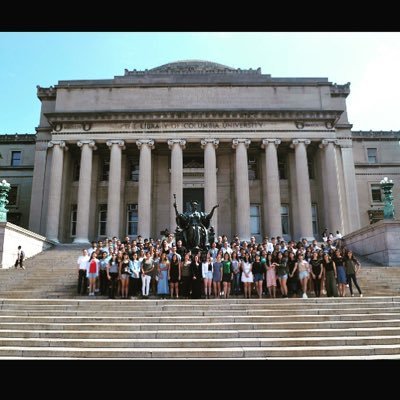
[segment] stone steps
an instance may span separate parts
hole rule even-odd
[[[122,348],[126,349],[137,348],[164,348],[169,349],[174,348],[178,349],[193,348],[260,347],[290,347],[294,346],[298,347],[305,346],[309,347],[336,346],[366,346],[370,345],[374,346],[378,341],[380,345],[400,345],[400,336],[396,335],[386,336],[350,336],[334,337],[282,338],[261,338],[255,337],[249,338],[245,337],[233,338],[195,338],[195,340],[191,338],[144,338],[124,339],[117,338],[97,339],[89,338],[81,339],[59,338],[0,338],[0,348],[22,346],[26,348],[31,347],[95,348],[107,349],[110,348]]]
[[[168,348],[164,347],[156,348],[151,348],[147,347],[141,348],[97,348],[83,347],[79,348],[61,347],[37,347],[15,346],[4,346],[0,347],[0,358],[28,357],[43,358],[47,357],[60,358],[64,358],[105,359],[109,358],[118,359],[147,359],[152,358],[161,359],[171,359],[176,358],[191,359],[206,358],[231,359],[233,358],[238,359],[252,357],[260,357],[265,359],[279,357],[288,357],[292,358],[303,357],[309,358],[316,357],[330,357],[334,356],[338,357],[355,356],[359,358],[363,356],[378,356],[382,358],[388,355],[394,358],[400,358],[400,344],[389,344],[377,345],[367,344],[367,345],[298,346],[276,347],[241,347],[237,346],[233,347],[215,348],[205,347],[193,348]]]
[[[0,359],[150,359],[233,359],[304,358],[308,359],[329,358],[400,358],[400,297],[340,298],[255,300],[241,299],[215,300],[148,300],[54,299],[0,299]]]
[[[311,322],[307,321],[301,322],[284,322],[262,323],[196,323],[169,324],[117,323],[62,323],[14,322],[6,322],[2,321],[0,325],[0,330],[6,329],[47,330],[92,330],[94,331],[100,330],[139,331],[162,331],[173,330],[177,331],[182,330],[188,331],[197,330],[212,330],[216,331],[233,330],[251,330],[255,332],[259,330],[274,329],[291,329],[342,329],[361,328],[398,327],[400,323],[400,319],[389,320],[349,321],[327,321]]]
[[[381,327],[369,328],[365,327],[342,329],[281,329],[237,330],[233,329],[229,330],[168,330],[150,331],[134,330],[130,331],[112,330],[59,330],[43,329],[33,330],[28,327],[26,330],[22,329],[0,329],[0,338],[44,338],[53,339],[57,338],[68,339],[98,339],[102,340],[115,339],[194,339],[209,338],[207,339],[231,338],[294,338],[329,337],[333,336],[340,338],[344,336],[347,337],[360,336],[364,337],[368,336],[395,336],[400,335],[400,327]]]
[[[102,309],[101,314],[101,318],[129,318],[152,319],[156,318],[161,321],[164,319],[190,317],[197,318],[202,317],[231,318],[238,317],[242,318],[249,317],[260,318],[268,316],[268,318],[279,317],[290,319],[299,316],[306,316],[310,317],[334,315],[341,314],[341,316],[348,315],[378,315],[383,311],[384,315],[400,314],[400,307],[391,307],[388,309],[380,307],[368,308],[351,308],[340,309],[336,308],[330,309],[304,309],[294,310],[290,309],[266,310],[228,310],[212,310],[204,311],[200,310],[174,311],[162,311],[162,312],[147,310],[110,310]],[[10,309],[2,308],[0,319],[7,317],[38,317],[42,316],[49,317],[80,317],[91,318],[96,311],[90,310],[81,310],[77,311],[65,310],[37,310],[33,309],[27,310]],[[119,317],[114,317],[117,311]],[[225,316],[229,313],[229,317]]]

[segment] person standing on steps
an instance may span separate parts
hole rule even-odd
[[[354,297],[352,286],[352,281],[353,281],[359,293],[360,297],[364,297],[357,281],[356,274],[360,271],[361,267],[361,265],[357,259],[353,256],[353,252],[350,250],[348,250],[346,256],[344,260],[344,265],[346,270],[347,280],[349,284],[350,294],[351,292],[351,297]]]
[[[15,262],[15,268],[18,268],[18,264],[19,265],[21,269],[25,269],[23,262],[25,258],[25,254],[21,247],[22,246],[18,246],[18,249],[17,258]]]
[[[87,280],[86,276],[87,270],[87,262],[88,264],[90,258],[86,249],[82,249],[82,255],[79,256],[77,261],[78,271],[78,286],[77,291],[78,295],[82,294],[82,295],[86,294],[87,286]]]

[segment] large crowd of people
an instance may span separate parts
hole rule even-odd
[[[163,298],[228,298],[232,296],[277,298],[278,293],[282,298],[297,297],[307,298],[313,292],[317,298],[324,294],[330,297],[346,296],[347,287],[353,297],[353,282],[362,298],[362,292],[357,281],[357,274],[361,266],[350,250],[342,246],[340,232],[334,236],[323,232],[323,243],[319,243],[315,240],[309,243],[305,238],[298,242],[291,241],[287,242],[280,237],[264,238],[262,243],[257,243],[255,237],[251,237],[250,241],[241,241],[237,235],[229,242],[226,235],[219,236],[217,241],[212,244],[208,251],[188,251],[179,239],[176,244],[172,234],[158,240],[127,237],[122,241],[115,237],[92,243],[90,249],[83,249],[77,261],[78,267],[78,294],[83,294],[107,296],[111,299],[119,297],[125,299],[148,298],[150,294]]]

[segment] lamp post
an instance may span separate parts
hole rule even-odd
[[[5,180],[4,180],[0,182],[0,222],[7,222],[7,215],[8,209],[6,209],[6,206],[9,202],[7,198],[8,198],[8,193],[10,189],[10,184]]]
[[[392,191],[394,184],[392,180],[388,180],[388,179],[389,178],[385,177],[380,182],[382,188],[384,192],[385,197],[384,200],[384,219],[394,219],[394,213],[393,198]]]

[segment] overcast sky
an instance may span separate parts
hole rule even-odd
[[[124,69],[147,69],[178,60],[199,59],[211,61],[237,68],[261,68],[263,74],[270,74],[274,77],[327,77],[332,82],[340,84],[351,82],[351,92],[347,100],[349,120],[353,125],[353,130],[400,130],[400,121],[398,117],[400,110],[400,33],[211,33],[103,33],[50,33],[14,33],[1,32],[0,37],[0,77],[1,81],[0,102],[1,115],[0,122],[0,133],[34,133],[39,122],[40,102],[36,96],[36,84],[45,87],[57,84],[58,80],[89,79],[109,79],[124,73]]]

